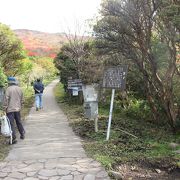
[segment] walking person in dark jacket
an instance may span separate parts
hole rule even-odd
[[[43,106],[42,105],[42,98],[43,94],[44,86],[40,79],[38,78],[36,82],[35,82],[33,87],[34,87],[35,94],[35,98],[36,110],[37,112],[40,108],[41,110]]]

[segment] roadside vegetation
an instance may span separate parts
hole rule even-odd
[[[54,91],[58,103],[68,117],[71,126],[76,134],[82,138],[84,147],[88,156],[93,158],[100,162],[108,171],[114,171],[124,173],[126,178],[130,177],[137,178],[141,176],[145,178],[151,177],[160,179],[178,177],[180,154],[174,152],[180,149],[180,145],[178,145],[180,138],[179,134],[174,135],[168,126],[161,124],[161,127],[153,122],[144,119],[140,117],[141,111],[136,109],[136,114],[131,115],[133,108],[129,111],[121,109],[115,104],[113,116],[110,140],[106,141],[106,136],[110,98],[103,104],[99,104],[99,122],[98,120],[99,131],[95,134],[94,127],[94,122],[84,118],[84,113],[83,106],[77,103],[69,102],[69,97],[65,93],[62,84],[58,84]]]
[[[179,36],[180,38],[179,13],[180,6],[177,1],[163,0],[104,0],[101,4],[100,15],[93,25],[93,38],[83,36],[80,38],[76,35],[67,35],[68,42],[64,44],[54,61],[56,66],[59,70],[62,84],[59,91],[62,92],[62,86],[65,90],[64,97],[60,94],[61,98],[58,100],[68,117],[75,132],[83,138],[86,151],[90,156],[98,160],[109,170],[111,169],[128,177],[142,178],[146,179],[151,177],[155,179],[174,179],[180,176],[180,175],[175,173],[179,171],[180,147],[180,71]],[[99,88],[99,115],[98,119],[99,131],[95,133],[94,122],[84,118],[83,105],[83,97],[80,89],[78,97],[73,97],[72,90],[68,84],[68,79],[81,79],[84,85],[89,85],[98,84]],[[102,89],[102,82],[104,69],[111,67],[115,67],[127,64],[128,68],[125,91],[116,90],[110,141],[105,141],[106,137],[107,124],[110,102],[111,90]]]

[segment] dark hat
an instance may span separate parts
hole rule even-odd
[[[7,80],[8,80],[8,84],[16,84],[17,86],[18,82],[15,77],[8,77]]]

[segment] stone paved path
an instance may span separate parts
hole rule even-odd
[[[46,87],[43,99],[44,101],[44,106],[43,110],[36,112],[34,107],[32,108],[28,117],[25,123],[26,135],[26,139],[22,140],[18,139],[18,143],[12,146],[11,150],[4,162],[0,162],[0,179],[9,180],[36,180],[40,179],[45,180],[109,180],[108,175],[100,164],[92,159],[88,158],[87,157],[81,144],[81,140],[76,136],[74,134],[68,124],[67,118],[58,106],[54,98],[53,93],[53,89],[58,81],[54,81],[47,87]]]

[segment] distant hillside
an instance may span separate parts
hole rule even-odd
[[[30,56],[45,56],[54,58],[59,51],[65,41],[66,43],[67,41],[66,37],[62,34],[58,33],[46,33],[37,31],[21,29],[16,29],[18,30],[14,30],[15,34],[21,39],[25,47],[25,48]]]

